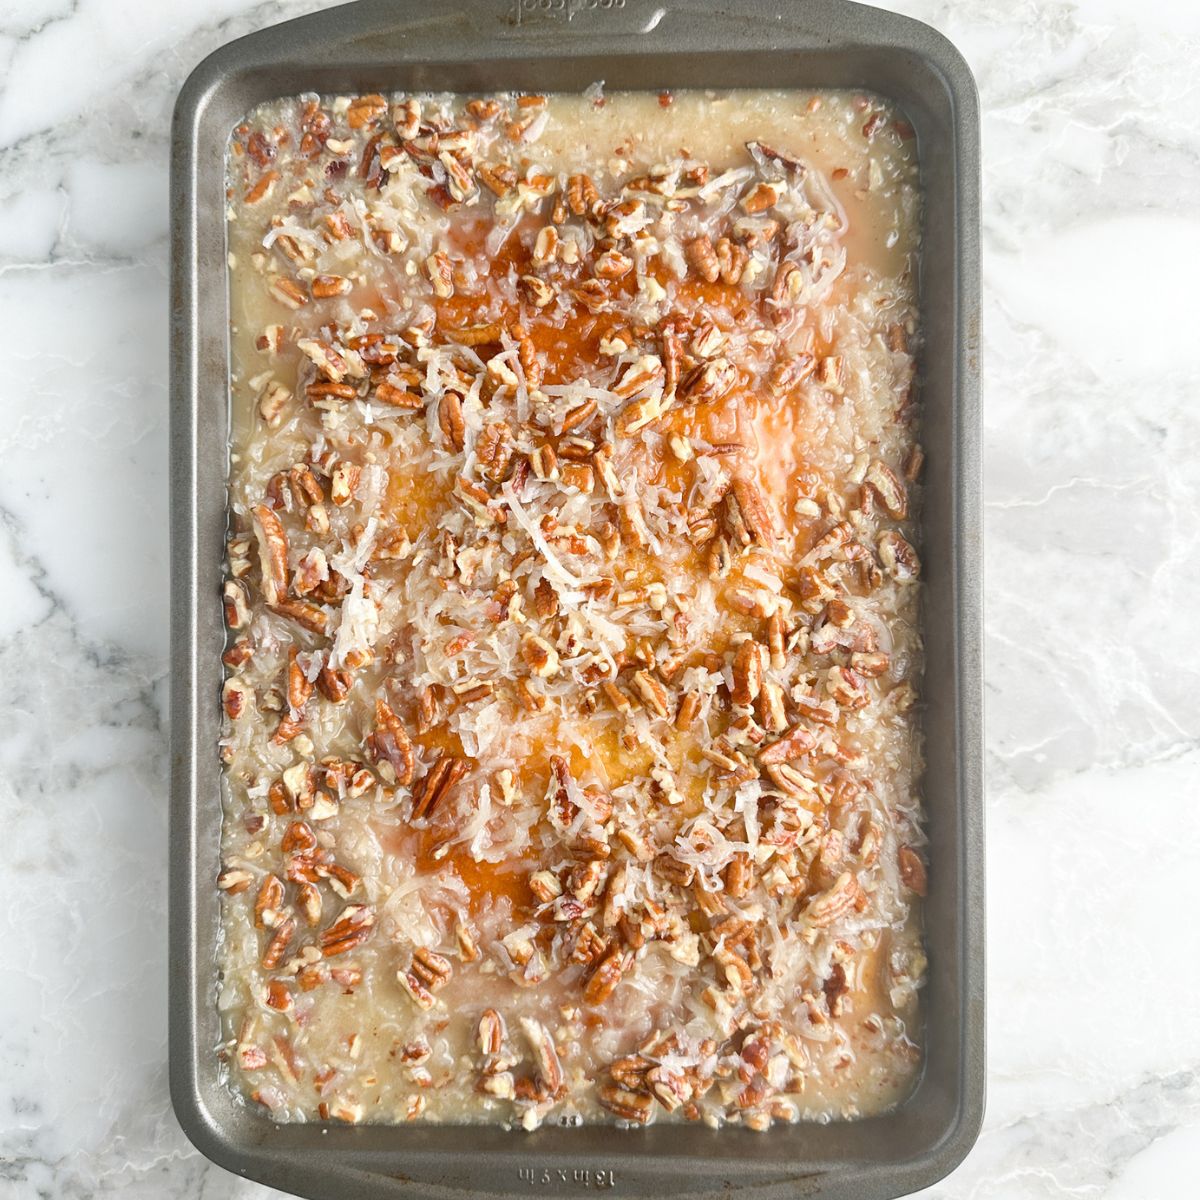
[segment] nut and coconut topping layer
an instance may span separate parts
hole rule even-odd
[[[846,93],[602,94],[581,96],[308,96],[264,106],[234,132],[228,164],[234,427],[226,611],[221,993],[230,1086],[280,1120],[646,1123],[679,1120],[747,1125],[874,1113],[903,1099],[919,1067],[917,996],[924,970],[917,903],[927,881],[917,793],[918,558],[913,529],[921,466],[912,393],[918,196],[912,129],[877,98]]]

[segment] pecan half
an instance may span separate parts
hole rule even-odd
[[[732,499],[742,522],[754,542],[765,547],[771,547],[776,543],[777,535],[774,516],[764,494],[755,481],[743,476],[736,476],[733,480],[731,492],[726,498],[726,505]]]
[[[907,514],[907,493],[904,483],[886,464],[879,460],[873,460],[867,470],[864,483],[872,488],[880,501],[891,516],[897,519],[903,519]]]
[[[618,947],[614,947],[595,967],[584,988],[584,999],[586,1003],[593,1006],[601,1004],[612,995],[621,979],[632,963],[632,955]]]
[[[396,781],[399,786],[406,787],[412,783],[415,765],[415,752],[413,744],[400,719],[384,699],[377,699],[375,707],[376,728],[366,739],[365,743],[369,755],[374,762],[387,761],[396,773]]]
[[[271,508],[261,504],[252,508],[252,520],[259,548],[262,579],[261,587],[265,601],[270,606],[277,605],[286,598],[288,583],[288,539],[279,518]]]
[[[759,644],[751,640],[742,643],[736,651],[732,667],[732,677],[731,700],[735,706],[743,707],[751,704],[758,695],[763,681],[763,670],[761,650]]]
[[[367,940],[374,926],[376,914],[373,907],[362,905],[348,905],[342,911],[337,920],[326,929],[320,937],[322,952],[325,957],[333,957],[347,952],[357,947]]]
[[[433,812],[437,807],[451,792],[469,768],[468,760],[443,753],[438,758],[433,767],[413,788],[413,802],[412,819],[419,819]]]
[[[691,404],[714,402],[721,399],[733,389],[738,382],[738,370],[727,358],[717,357],[696,366],[685,378],[679,388],[679,393],[682,399]]]
[[[503,1047],[507,1031],[503,1016],[495,1009],[490,1008],[484,1010],[479,1019],[476,1034],[477,1045],[482,1053],[490,1058],[499,1055]]]
[[[444,956],[424,947],[419,947],[414,950],[410,971],[431,991],[436,991],[450,980],[453,970],[450,960]]]
[[[893,578],[902,583],[912,582],[919,577],[921,566],[920,559],[911,544],[897,532],[889,530],[880,535],[878,546],[879,557],[884,568]]]
[[[684,249],[686,258],[689,264],[706,282],[714,283],[720,278],[720,264],[711,239],[706,233],[686,241]]]
[[[844,916],[865,906],[866,896],[856,877],[851,873],[847,871],[841,873],[831,888],[813,897],[806,906],[804,914],[813,926],[827,926]]]
[[[564,1078],[560,1061],[552,1038],[543,1024],[533,1018],[521,1018],[521,1026],[538,1067],[540,1081],[551,1096],[557,1095],[563,1090]]]

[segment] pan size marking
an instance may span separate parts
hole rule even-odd
[[[520,1181],[533,1186],[547,1186],[552,1184],[571,1185],[582,1188],[611,1189],[616,1183],[614,1171],[610,1169],[578,1167],[572,1168],[549,1168],[523,1167],[518,1169]]]

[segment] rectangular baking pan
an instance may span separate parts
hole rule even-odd
[[[948,41],[919,22],[838,0],[365,0],[271,28],[227,45],[196,67],[179,96],[173,124],[171,357],[172,549],[172,757],[170,939],[170,1080],[175,1112],[201,1152],[233,1172],[312,1198],[564,1196],[611,1190],[616,1194],[773,1200],[797,1196],[881,1200],[933,1184],[962,1159],[978,1135],[984,1092],[979,386],[979,162],[977,97],[969,69]],[[927,455],[922,542],[926,660],[923,713],[927,762],[923,785],[930,841],[930,890],[925,912],[930,968],[924,998],[925,1071],[911,1099],[890,1115],[860,1121],[775,1127],[765,1134],[668,1124],[628,1131],[605,1127],[509,1132],[494,1127],[280,1125],[236,1102],[219,1079],[215,1050],[221,1036],[214,996],[221,808],[218,760],[222,573],[228,452],[228,319],[224,208],[224,153],[231,127],[260,101],[304,91],[578,91],[599,78],[611,90],[759,86],[864,88],[898,101],[916,130],[925,196],[921,287],[924,346],[921,362],[922,439]]]

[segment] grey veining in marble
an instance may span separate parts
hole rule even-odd
[[[1200,786],[1200,523],[1200,321],[1200,6],[1192,0],[898,0],[895,6],[938,27],[960,46],[978,76],[984,115],[990,1085],[988,1122],[975,1152],[929,1196],[945,1200],[1187,1200],[1200,1187]],[[190,1149],[170,1114],[165,1069],[165,884],[167,131],[174,94],[195,62],[229,38],[321,6],[317,1],[0,0],[0,829],[0,1200],[71,1200],[120,1194],[124,1200],[260,1200],[275,1193],[225,1174]]]

